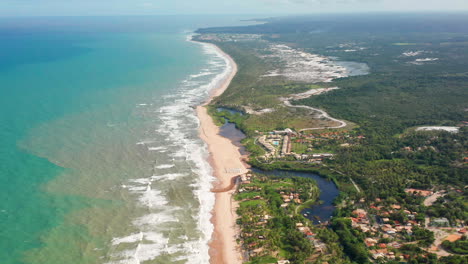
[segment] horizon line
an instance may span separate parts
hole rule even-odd
[[[393,10],[389,11],[385,10],[353,11],[334,11],[320,12],[298,13],[294,12],[288,13],[227,13],[196,13],[190,14],[186,13],[160,14],[81,14],[71,15],[73,14],[61,15],[52,14],[44,15],[0,15],[0,18],[47,18],[88,17],[145,17],[168,16],[267,16],[271,18],[275,17],[298,16],[324,15],[351,14],[443,14],[464,13],[468,13],[468,9],[464,10],[458,10]]]

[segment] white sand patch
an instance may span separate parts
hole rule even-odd
[[[312,96],[320,95],[320,94],[328,92],[339,89],[338,87],[331,87],[327,88],[322,88],[312,89],[308,91],[301,93],[295,94],[291,94],[289,98],[286,98],[286,100],[296,100],[308,98]],[[283,99],[282,101],[284,101]]]
[[[261,115],[266,113],[270,113],[275,111],[275,109],[271,108],[267,108],[259,110],[254,110],[253,108],[245,106],[244,109],[245,112],[249,114],[257,115]]]
[[[440,60],[437,58],[422,58],[420,59],[416,59],[415,62],[427,62]]]
[[[409,51],[402,53],[402,56],[409,57],[414,57],[422,54],[425,51],[421,51],[421,50],[419,51]]]
[[[443,126],[423,126],[425,127],[420,127],[416,128],[416,131],[445,131],[453,133],[458,133],[460,128],[459,127]]]
[[[277,60],[279,60],[284,63],[284,67],[280,69],[275,69],[262,76],[264,77],[283,76],[291,80],[315,83],[316,82],[330,82],[334,79],[348,76],[348,72],[345,67],[335,64],[330,58],[297,50],[285,45],[270,45],[270,50],[273,54],[262,56],[264,58],[271,58]]]
[[[420,58],[418,59],[417,59],[411,62],[408,63],[412,64],[417,65],[422,65],[427,62],[433,62],[439,60],[439,58]]]

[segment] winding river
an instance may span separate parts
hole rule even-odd
[[[263,174],[269,175],[291,177],[298,177],[311,178],[315,180],[320,191],[319,202],[312,206],[301,211],[301,213],[315,224],[323,223],[329,220],[332,216],[335,210],[334,201],[339,194],[339,191],[335,183],[317,174],[305,172],[287,171],[278,170],[270,171],[265,171],[253,168],[252,171]],[[237,146],[239,146],[241,154],[248,154],[240,142],[246,136],[232,123],[226,122],[220,129],[219,134],[229,139]]]

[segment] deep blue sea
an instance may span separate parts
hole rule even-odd
[[[214,197],[210,194],[211,170],[205,159],[207,154],[205,145],[197,138],[198,121],[191,106],[199,104],[207,98],[209,90],[226,73],[227,61],[211,47],[187,41],[192,30],[205,26],[240,25],[240,17],[86,17],[64,18],[0,18],[0,264],[34,263],[49,264],[135,263],[207,263],[208,255],[207,242],[211,235],[210,212]]]

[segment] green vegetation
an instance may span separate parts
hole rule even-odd
[[[282,257],[293,261],[293,263],[301,263],[312,254],[313,250],[311,242],[307,240],[305,235],[297,230],[296,222],[306,222],[305,218],[297,214],[290,218],[289,214],[295,214],[295,207],[299,205],[304,201],[315,201],[318,196],[318,190],[313,180],[302,178],[288,178],[268,177],[260,175],[249,175],[250,180],[240,186],[239,192],[235,195],[235,199],[241,202],[238,211],[239,216],[238,223],[242,229],[243,244],[247,252],[252,258],[251,263],[265,263],[273,257]],[[288,207],[281,206],[286,202]],[[295,197],[293,201],[289,196]],[[283,197],[288,197],[287,200]]]
[[[234,58],[240,69],[228,90],[213,102],[212,109],[223,107],[243,111],[244,115],[223,111],[209,111],[223,123],[226,117],[248,136],[243,142],[251,154],[249,163],[264,170],[282,169],[315,172],[334,180],[342,193],[337,201],[338,209],[329,229],[315,230],[316,238],[327,245],[329,263],[340,263],[339,259],[356,263],[399,263],[399,259],[408,263],[468,263],[467,256],[452,256],[437,258],[436,254],[428,253],[427,248],[434,245],[434,232],[425,228],[425,219],[447,218],[450,227],[461,228],[468,223],[468,176],[467,172],[468,152],[468,39],[467,16],[434,14],[430,16],[412,14],[395,16],[353,16],[331,17],[324,16],[270,19],[266,24],[244,27],[204,29],[200,33],[214,34],[220,38],[211,40]],[[281,62],[267,59],[269,43],[284,44],[306,52],[337,57],[344,61],[364,62],[371,68],[371,74],[337,79],[330,83],[303,83],[276,76],[264,77],[265,73],[284,67]],[[267,152],[257,141],[259,135],[287,128],[297,131],[303,128],[326,127],[325,120],[317,119],[309,110],[286,107],[279,98],[317,88],[336,86],[340,89],[292,102],[294,104],[321,108],[334,117],[355,124],[340,130],[305,131],[291,137],[291,150],[297,154],[334,153],[333,158],[300,160],[288,157],[263,161],[258,158]],[[281,227],[277,238],[285,242],[275,244],[281,257],[293,258],[293,251],[299,249],[308,252],[303,239],[293,232],[287,233],[290,218],[282,216],[272,205],[279,206],[282,200],[269,190],[267,203],[241,203],[241,208],[260,209],[278,213],[274,228]],[[453,243],[445,242],[441,245],[452,254],[466,254],[466,238]],[[459,126],[458,133],[439,131],[416,131],[418,126]],[[247,40],[233,41],[237,34],[262,34]],[[268,194],[263,191],[237,197],[240,201]],[[444,194],[436,200],[422,205],[435,190]],[[257,111],[267,108],[272,111],[261,114],[247,114],[246,109]],[[364,210],[370,216],[358,217],[352,213],[357,209]],[[377,239],[384,249],[368,239]],[[301,256],[297,263],[306,259]],[[260,258],[251,261],[264,261]]]
[[[442,245],[447,251],[452,252],[457,254],[461,254],[468,255],[468,241],[466,236],[463,236],[461,239],[454,242],[446,241],[443,242]]]
[[[440,260],[441,263],[452,264],[468,264],[468,256],[448,256],[446,257],[442,257]]]
[[[428,247],[434,242],[435,238],[434,239],[434,234],[432,231],[422,228],[413,228],[412,233],[413,231],[413,239],[417,241],[418,241],[418,245],[419,245],[422,247]]]
[[[319,191],[314,180],[307,178],[288,178],[247,173],[248,180],[241,184],[235,198],[240,204],[238,211],[239,216],[238,223],[241,228],[241,239],[244,250],[249,257],[249,263],[276,263],[276,259],[286,259],[294,263],[310,263],[321,260],[340,260],[333,263],[348,263],[338,244],[338,236],[331,230],[321,227],[314,227],[310,221],[300,214],[300,207],[305,204],[312,204],[317,202]],[[315,255],[319,249],[324,255]],[[327,247],[321,240],[327,240]]]
[[[277,263],[277,259],[273,257],[269,256],[264,256],[262,257],[255,257],[255,259],[251,261],[246,262],[246,264],[266,264]]]
[[[451,191],[446,195],[440,198],[431,206],[427,208],[426,213],[428,216],[435,217],[444,217],[448,219],[452,223],[456,223],[456,219],[468,219],[468,204],[466,200],[466,197],[468,194],[466,189],[465,192],[461,194],[456,191]]]
[[[351,221],[348,219],[338,218],[334,218],[331,224],[331,226],[336,233],[339,237],[340,241],[344,248],[344,252],[355,262],[364,264],[369,262],[368,258],[369,258],[367,251],[362,239],[363,237],[359,231],[351,228]]]

